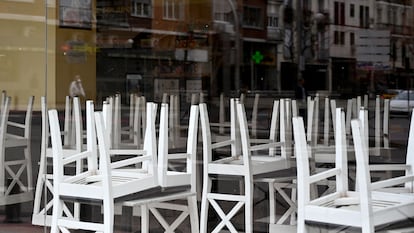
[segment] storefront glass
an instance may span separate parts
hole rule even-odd
[[[411,107],[407,90],[413,89],[414,31],[412,27],[414,18],[414,7],[411,1],[352,0],[348,1],[320,0],[316,1],[298,0],[121,0],[2,0],[0,5],[0,88],[3,92],[1,109],[9,109],[8,120],[24,123],[28,106],[34,96],[27,155],[21,148],[1,148],[0,172],[0,232],[5,228],[9,232],[46,231],[51,212],[42,210],[51,198],[52,182],[50,178],[53,168],[51,159],[41,160],[42,149],[45,144],[42,137],[42,96],[49,109],[58,109],[63,129],[67,96],[80,98],[83,128],[86,128],[86,100],[93,100],[97,111],[101,111],[105,102],[116,96],[120,102],[119,132],[133,125],[134,105],[139,97],[145,97],[145,101],[159,103],[158,114],[162,103],[174,104],[175,118],[170,121],[170,138],[180,126],[187,124],[192,104],[207,103],[210,121],[222,123],[223,127],[212,132],[219,134],[230,133],[230,98],[243,98],[252,138],[269,137],[274,101],[286,98],[296,100],[296,109],[288,113],[301,115],[309,122],[309,100],[319,97],[315,123],[319,126],[318,139],[309,136],[308,143],[333,144],[334,138],[332,102],[349,112],[349,119],[358,117],[358,107],[363,106],[369,110],[369,132],[371,145],[393,148],[392,152],[373,158],[377,162],[405,162]],[[267,182],[254,185],[253,206],[254,232],[267,232],[269,228],[269,198]],[[134,232],[141,227],[140,219],[132,209],[124,208],[123,212],[116,211],[115,231]],[[236,192],[243,188],[238,181],[225,180],[213,185],[213,191]],[[197,198],[201,206],[202,163],[203,145],[200,132],[198,148],[199,164]],[[82,205],[82,218],[102,218],[99,205],[89,208]],[[245,230],[243,208],[236,215],[233,225],[238,230]],[[179,229],[183,232],[190,231],[190,220],[186,221]],[[130,136],[122,135],[119,140],[132,139],[137,131],[130,130]],[[212,225],[219,217],[211,213],[208,222]],[[176,142],[172,138],[169,145],[171,150],[176,150]],[[277,210],[287,210],[289,205],[284,202]],[[293,132],[286,128],[287,136],[293,141]],[[391,118],[385,114],[388,99]],[[8,126],[13,134],[20,130],[14,126]],[[187,136],[184,130],[177,132],[180,138]],[[162,225],[152,220],[156,229],[161,229]],[[296,171],[292,168],[287,173],[296,175]],[[213,155],[219,157],[226,153],[221,152]],[[298,87],[301,82],[305,89]],[[382,108],[376,110],[377,103]]]

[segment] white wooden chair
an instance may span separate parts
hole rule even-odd
[[[408,140],[406,152],[405,164],[395,164],[397,163],[389,164],[370,164],[370,171],[375,174],[379,172],[383,174],[384,172],[387,173],[395,171],[400,173],[399,175],[385,178],[380,175],[381,179],[377,181],[372,184],[373,189],[387,192],[400,193],[414,194],[414,175],[413,171],[414,167],[414,115],[412,112]]]
[[[144,143],[144,150],[140,151],[134,150],[130,152],[131,158],[111,162],[111,154],[116,153],[110,149],[109,142],[102,113],[96,112],[94,117],[87,117],[87,150],[76,154],[63,157],[58,116],[56,110],[49,110],[49,119],[52,142],[54,170],[53,173],[54,187],[53,212],[51,232],[69,232],[69,229],[81,229],[102,232],[113,232],[114,204],[114,199],[152,188],[158,184],[157,175],[155,169],[156,153],[154,137],[155,137],[155,126],[146,129],[147,139]],[[77,202],[81,200],[87,200],[85,201],[97,200],[98,204],[103,206],[103,223],[92,222],[66,217],[63,211],[63,203],[67,201],[73,201]],[[81,173],[73,175],[64,173],[64,166],[80,160],[86,161],[87,165],[87,169]],[[120,168],[126,168],[145,161],[148,165],[146,172],[141,171],[137,172],[127,169],[123,170]],[[98,153],[95,133],[97,133],[99,145],[99,169],[98,166]],[[87,112],[93,112],[93,104],[87,104]],[[129,154],[127,150],[123,150],[122,154]]]
[[[298,227],[297,232],[308,232],[306,225],[307,221],[339,225],[345,227],[351,226],[361,228],[363,233],[369,233],[374,232],[374,227],[384,224],[406,219],[414,215],[414,198],[402,195],[371,191],[371,185],[367,160],[368,156],[364,143],[360,127],[360,123],[357,119],[352,121],[352,133],[355,146],[358,173],[359,187],[359,192],[348,191],[348,181],[346,143],[345,124],[344,120],[336,124],[336,165],[334,168],[315,174],[310,173],[309,165],[310,151],[306,141],[305,132],[302,118],[298,117],[293,119],[295,146],[297,158],[298,207]],[[311,199],[311,189],[312,184],[330,177],[336,177],[336,191],[328,195]],[[344,113],[337,109],[337,120],[343,118],[338,115]]]
[[[279,170],[285,169],[290,167],[290,161],[283,156],[277,155],[269,156],[269,149],[286,145],[282,142],[272,142],[264,144],[252,145],[250,142],[250,138],[244,105],[236,101],[236,104],[230,105],[231,127],[231,135],[230,139],[212,144],[207,109],[205,104],[200,104],[200,109],[203,143],[203,159],[204,163],[203,182],[203,189],[200,226],[201,232],[207,231],[207,218],[209,205],[212,206],[221,219],[221,222],[217,225],[213,231],[220,231],[223,227],[227,227],[231,232],[238,232],[231,221],[232,217],[244,206],[245,214],[245,232],[252,232],[253,216],[253,176]],[[221,176],[238,176],[243,182],[244,192],[231,194],[217,192],[212,192],[212,184],[213,176],[218,176],[214,178],[219,180]],[[212,151],[224,146],[230,146],[231,156],[217,160],[213,160]],[[232,202],[236,202],[233,208],[226,215],[219,203],[223,201]],[[265,150],[266,155],[253,155],[251,151]],[[242,151],[240,153],[240,146]]]
[[[32,225],[51,226],[51,216],[53,200],[53,174],[48,172],[48,166],[52,165],[51,159],[53,154],[52,149],[49,145],[49,136],[50,138],[48,119],[48,111],[46,97],[41,97],[41,114],[42,118],[41,131],[41,145],[39,169],[36,186],[32,217]],[[85,149],[85,146],[82,139],[82,131],[83,127],[79,124],[82,124],[80,105],[78,96],[72,99],[67,97],[65,107],[63,131],[60,132],[63,139],[62,153],[66,156],[78,153]],[[63,209],[65,215],[75,218],[79,218],[80,212],[80,208],[78,203],[75,203],[73,207],[70,208],[65,205]],[[77,173],[81,172],[82,165],[78,163],[75,165]],[[70,130],[73,124],[75,131]],[[75,142],[70,139],[73,135]],[[72,116],[74,116],[74,120],[72,123]],[[73,99],[73,109],[71,102]],[[71,109],[74,113],[72,114]]]
[[[149,212],[153,213],[156,219],[167,232],[175,232],[176,228],[182,224],[186,217],[190,217],[191,232],[197,233],[199,230],[199,224],[197,203],[196,190],[196,164],[197,142],[198,120],[199,114],[197,105],[191,106],[188,130],[187,148],[185,153],[169,153],[168,149],[169,135],[168,125],[169,121],[168,117],[169,113],[168,108],[168,104],[165,103],[161,105],[160,118],[158,161],[158,177],[160,186],[166,191],[152,196],[134,200],[129,200],[122,203],[123,206],[141,207],[141,232],[149,232]],[[159,210],[173,210],[181,212],[177,218],[169,223],[163,216]],[[170,160],[184,160],[185,170],[181,171],[173,170],[169,169]],[[185,200],[187,205],[175,202],[178,200]],[[167,190],[173,188],[182,187],[177,190],[169,192]]]
[[[103,104],[103,108],[104,108],[111,112],[106,112],[105,115],[110,117],[111,124],[111,128],[110,132],[112,139],[111,138],[113,148],[142,148],[144,133],[146,117],[146,101],[145,97],[141,96],[137,96],[133,93],[130,97],[130,102],[128,124],[126,126],[122,124],[122,117],[121,94],[116,94],[118,95],[108,97],[107,99]]]
[[[226,109],[225,105],[226,99],[223,94],[224,93],[220,94],[219,105],[219,122],[217,123],[212,122],[211,121],[210,126],[218,128],[219,134],[225,134],[225,129],[231,127],[230,118],[232,117],[229,117],[229,121],[226,121]],[[259,106],[260,94],[255,94],[253,101],[252,107],[251,120],[248,124],[251,129],[251,133],[253,139],[257,137],[257,126],[258,116]],[[244,93],[243,92],[240,96],[239,101],[240,103],[244,103],[246,99],[246,97]],[[229,102],[227,102],[231,105],[229,107],[231,113],[231,108],[232,100],[236,99],[234,98],[230,98]]]
[[[0,141],[0,205],[7,205],[31,201],[33,200],[34,193],[32,169],[31,140],[32,114],[34,96],[29,97],[25,115],[25,119],[23,123],[11,121],[9,118],[9,110],[11,102],[11,97],[6,97],[5,102],[1,110]],[[20,156],[15,153],[7,153],[9,148],[19,148],[23,149],[23,156]],[[7,183],[4,182],[8,179]]]
[[[272,229],[274,225],[288,224],[293,226],[296,222],[296,175],[282,176],[275,176],[274,174],[254,179],[254,182],[267,183],[269,191],[269,229]],[[289,99],[281,99],[279,100],[275,100],[274,102],[270,127],[270,134],[269,141],[275,142],[277,139],[277,132],[279,128],[279,142],[286,144],[282,146],[278,155],[283,157],[290,158],[292,154],[291,125],[291,113],[292,111],[290,101]],[[277,215],[276,210],[276,203],[278,202],[276,199],[278,193],[288,206],[287,210],[282,214]],[[276,155],[274,152],[274,148],[270,148],[269,155]],[[258,140],[251,139],[252,143]],[[291,167],[295,166],[292,162]],[[280,111],[280,117],[278,116]]]

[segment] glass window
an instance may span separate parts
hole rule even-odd
[[[261,8],[245,6],[243,9],[243,26],[251,27],[255,27],[262,28],[263,26],[263,15],[262,10]]]
[[[377,21],[378,23],[382,23],[383,19],[382,15],[383,13],[382,8],[378,8],[377,11]]]
[[[276,16],[268,16],[268,27],[276,27],[280,26],[278,24],[278,17]]]
[[[350,4],[350,8],[349,13],[350,17],[352,17],[352,19],[355,15],[355,5],[354,4]]]
[[[163,15],[164,19],[168,19],[179,20],[183,19],[184,15],[184,9],[183,0],[164,0],[163,11]]]
[[[132,5],[131,14],[132,16],[147,17],[151,17],[151,1],[147,0],[132,0]]]
[[[339,40],[339,35],[340,35],[338,31],[334,31],[334,43],[335,45],[339,44],[340,38]]]
[[[350,35],[350,45],[355,45],[355,33],[351,32]]]
[[[113,142],[137,148],[142,147],[146,122],[144,102],[155,102],[158,106],[157,116],[153,118],[159,127],[161,103],[169,103],[168,152],[179,151],[186,143],[190,105],[206,102],[214,133],[223,136],[229,131],[230,98],[244,98],[249,130],[254,139],[268,138],[270,128],[286,129],[275,138],[294,137],[290,127],[280,127],[282,113],[312,114],[306,102],[296,102],[298,109],[286,109],[293,106],[299,84],[301,94],[313,98],[319,96],[319,122],[313,120],[312,129],[318,130],[315,141],[334,146],[332,121],[323,123],[333,115],[324,113],[325,105],[333,103],[347,112],[349,100],[367,96],[369,115],[369,132],[373,132],[376,97],[389,98],[396,96],[389,104],[400,116],[388,119],[390,132],[383,137],[394,141],[389,145],[399,151],[394,156],[405,155],[410,120],[407,99],[414,99],[414,36],[412,32],[414,2],[406,0],[351,1],[337,0],[106,0],[2,0],[0,7],[0,119],[4,119],[6,94],[11,97],[7,122],[16,120],[17,124],[10,124],[10,133],[14,133],[12,127],[24,122],[26,109],[31,96],[35,96],[31,125],[31,159],[19,148],[3,150],[5,161],[0,166],[0,231],[17,233],[50,231],[44,224],[51,216],[52,199],[51,179],[53,168],[50,160],[39,160],[47,141],[42,136],[41,97],[46,97],[48,109],[57,109],[66,147],[75,147],[71,129],[85,124],[72,124],[75,117],[69,114],[65,123],[66,106],[74,107],[71,96],[80,96],[81,100],[78,123],[86,123],[86,100],[94,100],[96,111],[101,111],[105,102],[118,101],[112,117],[119,119],[112,126]],[[270,218],[269,200],[261,201],[254,191],[252,232],[275,231],[268,223]],[[116,212],[114,227],[116,231],[138,232],[141,227],[140,214],[129,207]],[[150,232],[163,232],[165,224],[179,225],[174,217],[185,220],[174,232],[189,232],[191,219],[169,210],[160,210],[154,215],[165,215],[165,222],[160,224],[151,216]],[[226,177],[226,181],[212,184],[214,191],[232,193],[249,186]],[[82,200],[80,218],[102,220],[101,206],[86,208],[87,201]],[[246,231],[243,210],[249,209],[241,207],[231,220],[237,230]],[[274,100],[279,100],[278,127],[271,127]],[[214,229],[219,217],[215,212],[209,212],[207,229]],[[193,170],[176,159],[168,168],[187,171]],[[284,144],[289,153],[276,148],[275,155],[295,155],[291,144]],[[331,230],[313,223],[309,227],[311,232],[323,232]],[[291,210],[288,202],[277,206],[278,218],[284,210]],[[291,211],[285,218],[287,224],[297,221]],[[254,186],[267,192],[269,184],[261,183]],[[232,151],[223,149],[213,156],[218,158]],[[71,204],[65,208],[65,215],[72,216],[66,211],[79,209]],[[65,171],[66,175],[78,169],[74,165]],[[292,167],[283,174],[294,175],[296,169]],[[233,206],[242,204],[227,203],[223,213]],[[386,224],[381,228],[384,232],[395,226]],[[303,3],[303,11],[298,12],[297,2]],[[203,144],[199,139],[196,151],[201,151]],[[386,114],[381,101],[381,119]],[[413,227],[414,222],[405,221],[403,225]],[[324,136],[325,126],[329,126],[329,135]],[[284,202],[279,194],[275,202]],[[197,180],[198,189],[202,186],[201,179]],[[233,229],[222,224],[224,231]],[[287,190],[286,197],[292,195],[292,190]],[[353,109],[350,117],[358,117]],[[176,188],[182,192],[187,185]],[[80,139],[83,130],[77,130]],[[202,169],[202,160],[196,163]],[[297,24],[300,17],[304,25]],[[319,187],[319,191],[332,190]],[[401,90],[411,90],[411,95]],[[158,130],[156,142],[160,142]],[[4,203],[10,200],[17,203]]]

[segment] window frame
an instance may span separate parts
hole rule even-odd
[[[153,14],[152,11],[152,1],[150,0],[131,0],[131,16],[136,17],[151,18]],[[136,7],[138,4],[141,5],[141,9],[141,13],[139,14],[135,13],[138,11],[136,11],[137,7]],[[145,14],[144,12],[145,7],[142,7],[142,6],[147,5],[148,7],[148,14]]]

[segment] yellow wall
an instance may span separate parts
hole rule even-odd
[[[35,95],[35,110],[40,110],[40,97],[47,94],[49,108],[61,107],[68,92],[69,84],[75,74],[80,74],[83,78],[84,86],[88,99],[95,98],[96,89],[96,52],[88,53],[85,62],[75,64],[68,62],[60,48],[65,42],[74,38],[84,40],[87,46],[95,48],[95,30],[84,30],[64,28],[60,28],[57,22],[59,11],[57,2],[48,0],[48,6],[46,10],[45,1],[34,0],[24,1],[10,1],[0,1],[0,27],[2,31],[0,35],[0,90],[6,90],[8,95],[12,97],[12,110],[25,110],[29,96]],[[46,27],[46,11],[47,13],[47,30]]]
[[[35,1],[28,3],[9,1],[0,1],[0,27],[2,31],[0,38],[0,89],[7,91],[8,95],[12,97],[12,102],[11,109],[25,110],[29,96],[34,95],[36,98],[36,109],[38,109],[40,96],[45,95],[45,66],[46,62],[45,49],[45,7],[43,1]]]

